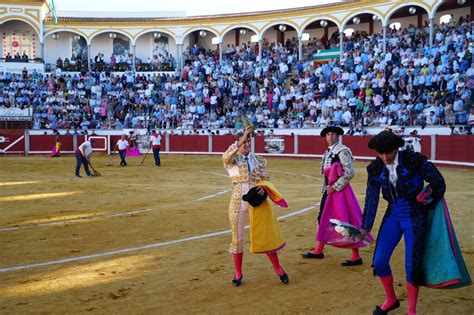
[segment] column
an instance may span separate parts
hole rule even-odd
[[[223,43],[221,42],[220,41],[218,45],[219,51],[219,64],[222,64],[222,58],[223,54],[222,53]]]
[[[262,52],[263,46],[262,39],[259,39],[258,43],[259,51],[259,56],[262,56]]]
[[[383,54],[386,54],[387,42],[386,34],[387,32],[387,25],[384,25],[383,28]]]
[[[374,21],[375,20],[371,19],[369,21],[369,35],[373,35],[374,31]]]
[[[177,47],[177,63],[176,67],[180,74],[182,70],[184,65],[183,50],[183,44],[178,44]]]
[[[298,51],[298,59],[299,61],[303,60],[303,49],[302,36],[299,36],[298,39],[298,46],[299,44]]]
[[[136,72],[136,44],[134,44],[132,45],[133,49],[132,64],[133,71],[134,69]]]
[[[342,59],[343,53],[344,38],[344,34],[343,30],[340,30],[339,34],[340,36],[340,60]]]
[[[44,58],[44,42],[41,42],[40,45],[40,54],[41,54],[40,56],[42,60],[43,63],[45,63]]]
[[[90,73],[91,69],[91,46],[89,43],[87,46],[87,58],[88,70]]]
[[[434,18],[430,18],[429,21],[429,47],[431,48],[433,45],[433,36],[434,22]]]

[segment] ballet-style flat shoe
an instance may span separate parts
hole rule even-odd
[[[400,307],[400,303],[398,299],[391,307],[386,310],[383,310],[378,304],[376,307],[374,311],[373,310],[373,315],[383,315],[387,314],[391,311],[396,309]]]
[[[324,253],[315,254],[310,252],[309,252],[302,254],[303,259],[304,258],[311,259],[323,259],[324,257]]]
[[[363,262],[361,258],[358,259],[353,261],[351,260],[346,260],[341,263],[341,266],[355,266],[362,265]]]
[[[282,283],[287,284],[289,284],[289,278],[286,272],[284,272],[284,274],[280,276],[279,277]]]
[[[240,278],[241,279],[236,279],[235,275],[233,279],[232,282],[232,286],[236,287],[240,286],[243,278],[243,274]]]

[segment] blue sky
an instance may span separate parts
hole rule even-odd
[[[164,11],[186,11],[186,15],[205,15],[223,13],[249,12],[254,11],[269,10],[298,7],[315,5],[339,1],[335,0],[294,0],[290,1],[286,0],[263,0],[259,1],[253,0],[177,0],[173,1],[167,0],[55,0],[57,11],[114,11],[125,12],[129,11],[136,12]]]

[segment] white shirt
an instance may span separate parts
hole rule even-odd
[[[153,146],[160,146],[161,144],[161,135],[157,134],[158,135],[153,135],[150,140],[151,141]]]
[[[396,169],[398,165],[398,152],[397,152],[393,163],[386,166],[389,172],[389,178],[391,183],[395,188],[396,186],[397,180],[398,178]]]
[[[78,148],[84,157],[87,158],[92,152],[92,146],[90,141],[86,141],[82,143]]]
[[[119,150],[126,150],[126,149],[129,145],[127,140],[123,140],[121,139],[117,141],[117,146]]]

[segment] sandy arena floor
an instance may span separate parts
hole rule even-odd
[[[153,166],[152,157],[148,157],[144,166],[138,166],[141,158],[128,158],[129,167],[119,167],[116,159],[113,167],[105,167],[108,156],[96,156],[92,161],[103,176],[79,179],[74,177],[75,160],[71,155],[49,160],[43,156],[25,157],[0,157],[0,313],[81,313],[88,311],[99,313],[152,313],[171,314],[194,313],[283,313],[340,314],[371,314],[375,305],[384,301],[383,291],[370,266],[374,246],[362,249],[364,264],[358,267],[342,268],[338,264],[349,256],[349,251],[328,247],[325,260],[303,260],[300,254],[314,246],[316,206],[320,199],[321,183],[318,160],[269,159],[269,169],[272,180],[288,200],[290,208],[277,210],[278,215],[294,214],[280,221],[288,245],[280,254],[281,261],[290,278],[290,286],[282,285],[265,256],[248,254],[248,245],[244,257],[244,282],[240,288],[232,288],[233,264],[228,249],[230,238],[227,211],[231,185],[219,157],[165,156],[160,169]],[[472,222],[474,169],[440,168],[449,186],[446,196],[461,247],[470,272],[474,276],[474,226]],[[474,286],[455,290],[437,290],[422,288],[418,310],[420,314],[474,314]],[[407,306],[404,276],[404,246],[401,242],[392,259],[397,292],[403,306],[390,314],[406,314]],[[358,162],[352,184],[362,206],[365,192],[366,162]],[[375,236],[386,205],[381,202],[374,232]],[[216,236],[206,234],[224,231]]]

